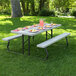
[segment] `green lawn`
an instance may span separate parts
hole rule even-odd
[[[0,15],[0,76],[76,76],[76,19],[70,18],[66,18],[50,17],[45,17],[29,16],[25,16],[21,18],[11,18],[6,15],[4,16],[5,15]],[[48,24],[49,23],[52,21],[55,23],[62,24],[62,26],[58,28],[54,29],[54,36],[58,35],[62,33],[67,32],[71,33],[72,34],[68,37],[69,41],[69,46],[67,49],[65,43],[66,45],[65,39],[63,39],[52,45],[48,47],[49,56],[48,60],[43,60],[45,56],[45,52],[44,49],[40,49],[36,47],[37,44],[41,42],[45,41],[45,32],[36,36],[35,37],[35,41],[33,42],[32,38],[31,41],[31,54],[32,55],[28,56],[28,45],[26,41],[25,46],[25,53],[24,55],[20,54],[16,54],[8,52],[7,51],[6,44],[7,46],[7,41],[2,41],[2,38],[14,35],[16,34],[10,33],[10,31],[18,27],[23,27],[25,26],[34,24],[39,23],[39,19],[41,18],[44,18]],[[11,40],[10,48],[12,51],[16,51],[21,53],[22,49],[21,51],[21,38],[16,38],[18,39]],[[25,36],[25,40],[27,40],[27,36]],[[49,34],[48,36],[48,40],[50,38]]]

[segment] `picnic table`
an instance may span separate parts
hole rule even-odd
[[[11,30],[11,34],[12,33],[22,34],[22,51],[24,55],[24,37],[25,35],[28,36],[28,55],[30,55],[30,39],[31,35],[33,38],[34,36],[44,32],[46,32],[46,41],[47,39],[47,33],[48,35],[47,31],[51,30],[51,38],[53,35],[53,29],[58,27],[62,25],[60,24],[53,24],[45,23],[43,27],[42,27],[38,24],[30,26],[26,26],[22,28],[18,28],[13,30]]]

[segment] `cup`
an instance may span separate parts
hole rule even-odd
[[[44,25],[44,24],[43,20],[40,20],[40,26],[43,27]]]

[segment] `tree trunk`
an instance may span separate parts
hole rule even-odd
[[[32,0],[31,4],[32,14],[36,13],[35,12],[35,7],[34,0]]]
[[[46,0],[40,0],[39,5],[39,10],[41,10],[44,6],[44,4]]]
[[[12,12],[11,13],[12,17],[21,17],[22,16],[20,4],[20,0],[11,0]]]
[[[23,10],[23,11],[24,16],[26,12],[25,5],[25,1],[23,0],[21,0],[21,2]]]
[[[41,10],[42,4],[42,0],[40,0],[39,5],[39,10]]]
[[[26,12],[28,15],[29,11],[29,2],[27,0],[26,4],[27,2],[26,7]]]

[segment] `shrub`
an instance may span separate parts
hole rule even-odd
[[[55,12],[54,11],[50,11],[46,9],[42,9],[39,13],[38,15],[41,16],[55,16]]]
[[[72,10],[71,14],[73,17],[74,15],[76,19],[76,10]]]
[[[38,11],[35,12],[31,14],[34,16],[37,16],[38,15]]]
[[[50,16],[55,16],[55,11],[51,10],[50,12],[49,10]]]
[[[0,13],[3,14],[11,14],[11,10],[9,9],[2,9],[1,11],[0,9]]]

